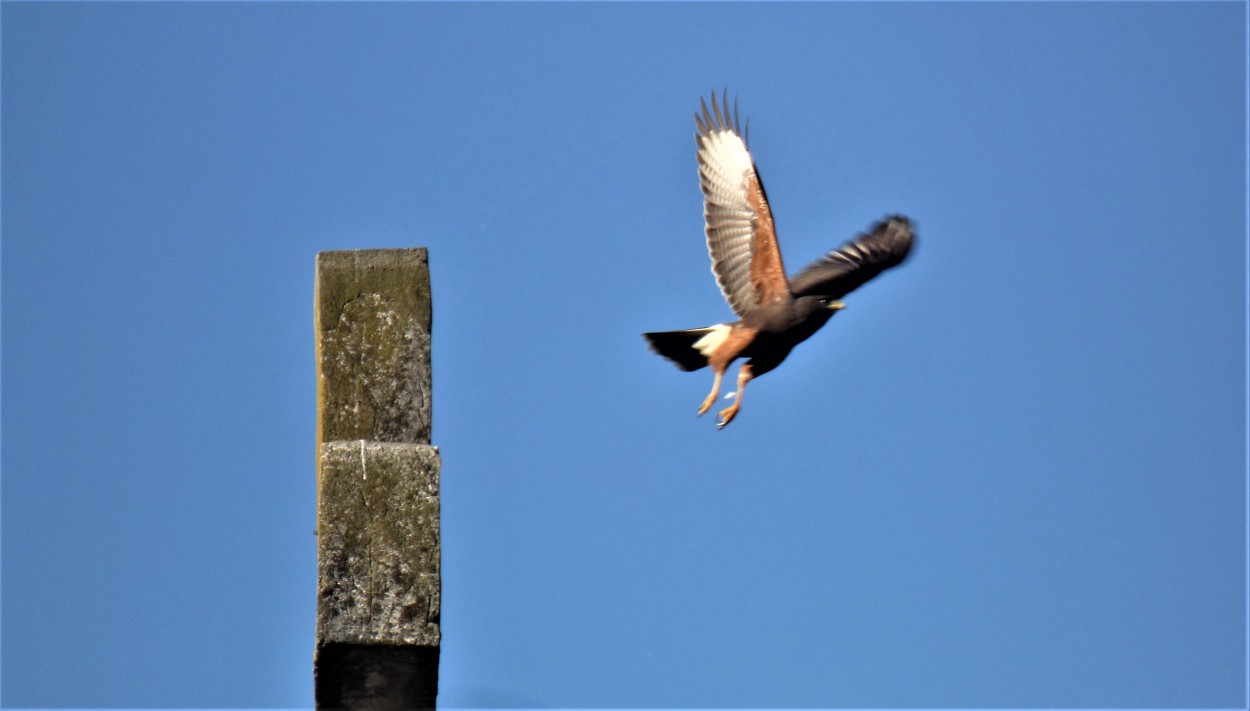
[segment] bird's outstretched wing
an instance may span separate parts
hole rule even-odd
[[[695,114],[697,127],[696,140],[701,190],[704,196],[705,231],[714,274],[728,305],[741,318],[757,306],[777,299],[788,299],[790,292],[775,232],[774,223],[764,189],[749,152],[738,119],[736,102],[731,115],[725,95],[719,104],[713,91],[710,108],[701,98],[701,114]]]
[[[895,215],[876,223],[869,232],[828,253],[790,278],[790,288],[795,297],[806,296],[822,296],[839,299],[886,270],[901,263],[907,256],[913,244],[913,233],[910,222],[906,217]]]

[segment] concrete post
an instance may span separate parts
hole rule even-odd
[[[318,599],[314,671],[315,701],[318,709],[409,709],[435,707],[440,636],[439,455],[430,444],[431,416],[430,338],[432,318],[427,251],[423,248],[324,252],[317,255],[314,315],[318,377],[317,469],[318,504]]]

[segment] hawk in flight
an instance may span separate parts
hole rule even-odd
[[[796,345],[810,337],[844,306],[840,299],[887,269],[901,264],[914,244],[910,220],[898,215],[888,217],[787,279],[767,197],[739,123],[736,100],[731,114],[726,95],[719,104],[713,91],[710,107],[700,98],[701,112],[695,114],[697,155],[701,189],[704,196],[705,231],[714,277],[738,321],[688,330],[644,333],[652,350],[689,372],[711,365],[714,375],[713,388],[697,412],[702,416],[717,399],[725,371],[737,358],[746,358],[738,373],[735,402],[720,412],[719,429],[731,422],[741,408],[746,382],[776,368]]]

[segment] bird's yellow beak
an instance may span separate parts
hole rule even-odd
[[[836,311],[841,310],[845,308],[845,304],[841,301],[834,301],[827,304],[826,308],[832,311]]]

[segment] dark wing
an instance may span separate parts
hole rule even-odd
[[[870,280],[885,270],[900,264],[907,256],[913,244],[913,232],[908,218],[895,215],[875,224],[867,234],[860,234],[852,241],[830,252],[792,277],[789,283],[794,296],[822,296],[839,299]]]
[[[710,112],[706,103],[700,100],[702,113],[695,116],[698,129],[696,140],[701,190],[704,196],[705,231],[714,275],[728,304],[740,318],[757,306],[771,301],[790,298],[790,291],[777,242],[773,220],[765,192],[739,126],[736,103],[731,117],[726,97],[719,105],[713,91]]]

